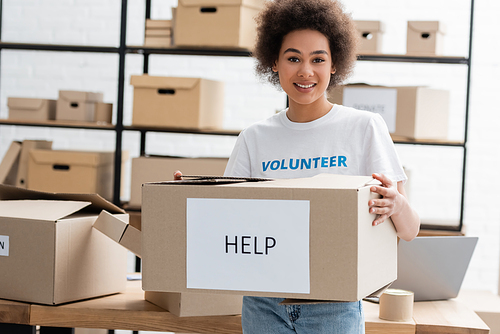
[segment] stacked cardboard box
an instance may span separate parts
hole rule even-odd
[[[29,120],[36,121],[55,120],[56,110],[56,100],[36,98],[27,98],[9,97],[7,103],[9,110],[9,114],[8,118],[14,120]]]
[[[145,36],[144,47],[168,47],[172,45],[172,20],[157,20],[147,19],[145,26]]]
[[[57,101],[56,116],[56,120],[69,121],[98,122],[102,122],[111,123],[112,109],[112,104],[106,103],[103,102],[103,94],[99,93],[79,91],[65,91],[61,90],[59,93],[59,97]]]
[[[382,37],[384,30],[384,26],[382,22],[378,21],[355,21],[356,27],[358,31],[358,35],[360,39],[360,43],[358,47],[358,54],[380,54],[382,51]]]
[[[446,33],[444,24],[438,21],[409,21],[407,28],[407,55],[424,56],[438,56],[443,54],[443,42],[445,33]]]

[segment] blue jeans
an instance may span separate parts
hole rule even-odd
[[[355,302],[342,302],[311,304],[293,305],[278,305],[284,298],[250,297],[246,296],[243,298],[242,321],[243,334],[291,334],[295,333],[314,334],[336,333],[341,334],[365,334],[364,315],[361,301]]]

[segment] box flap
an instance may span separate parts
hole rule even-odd
[[[11,109],[18,109],[31,110],[35,111],[40,109],[42,106],[45,100],[44,99],[34,98],[21,98],[9,97],[8,100],[7,104],[10,110]]]
[[[130,82],[134,87],[143,88],[152,88],[175,89],[192,89],[198,84],[201,79],[199,78],[172,77],[151,76],[146,75],[132,75]]]
[[[61,200],[85,202],[89,202],[92,204],[84,208],[86,212],[96,212],[100,213],[102,210],[106,210],[112,213],[125,213],[125,211],[117,206],[106,200],[97,194],[76,194],[52,193],[30,190],[8,185],[0,184],[0,200],[26,200],[30,199],[37,200]]]
[[[129,250],[139,257],[141,257],[141,231],[132,226],[126,222],[104,210],[100,214],[92,226],[113,240]]]
[[[182,6],[198,6],[202,7],[217,6],[236,6],[240,5],[245,6],[257,8],[262,8],[265,0],[179,0]]]
[[[112,164],[114,160],[114,152],[100,152],[78,151],[52,150],[36,149],[29,152],[30,155],[37,164],[64,165],[74,165],[96,167],[98,166]]]
[[[85,102],[102,102],[103,100],[103,94],[101,93],[90,92],[78,91],[68,91],[60,90],[59,93],[59,99],[66,100],[64,101]]]
[[[408,21],[408,27],[415,31],[423,33],[426,32],[437,32],[446,33],[444,24],[438,21]]]
[[[0,216],[5,217],[51,221],[55,221],[70,215],[92,204],[90,202],[46,200],[0,200]]]
[[[14,184],[17,174],[17,170],[19,162],[20,153],[22,145],[21,142],[13,141],[9,147],[9,148],[0,162],[0,183]]]
[[[377,32],[384,32],[384,24],[380,21],[360,21],[356,20],[355,23],[357,30],[361,32],[368,32],[372,33]]]

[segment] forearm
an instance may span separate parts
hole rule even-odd
[[[406,198],[403,194],[400,194],[399,203],[400,206],[398,211],[394,213],[391,217],[397,232],[398,236],[402,239],[406,241],[410,241],[414,239],[417,235],[419,231],[420,227],[420,219],[418,215],[415,210],[411,207]]]

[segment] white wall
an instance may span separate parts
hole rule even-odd
[[[497,129],[500,119],[500,109],[498,104],[500,65],[498,37],[500,2],[491,0],[476,0],[476,7],[473,54],[466,192],[465,225],[468,236],[479,236],[480,240],[463,286],[497,291],[499,255],[500,196],[499,155],[500,133]],[[120,10],[121,0],[3,0],[3,15],[2,40],[6,42],[21,42],[113,46],[119,45]],[[104,92],[105,101],[116,104],[118,81],[118,55],[111,54],[23,51],[4,50],[1,55],[0,118],[7,118],[7,96],[57,98],[58,89],[74,89]],[[284,94],[254,78],[252,58],[205,57],[152,55],[150,59],[150,75],[202,77],[226,82],[225,116],[224,127],[234,129],[241,128],[270,115],[285,106]],[[386,24],[383,52],[403,55],[406,44],[406,20],[440,20],[447,25],[444,55],[467,56],[468,46],[469,0],[413,0],[350,0],[345,2],[354,19],[381,20]],[[404,164],[411,172],[411,201],[423,219],[458,219],[459,211],[462,149],[398,145],[398,151]],[[466,81],[466,67],[460,65],[413,64],[359,62],[351,82],[391,85],[423,85],[451,90],[450,139],[463,140]],[[114,133],[105,131],[0,126],[0,158],[4,154],[11,140],[42,139],[54,140],[54,149],[114,149]],[[229,156],[235,137],[224,137],[149,133],[146,153],[197,156]],[[144,31],[144,0],[129,0],[127,41],[128,45],[142,45]],[[142,55],[126,55],[125,109],[124,124],[131,124],[133,90],[128,81],[131,74],[142,74]],[[170,19],[170,6],[176,6],[175,0],[153,1],[152,18]],[[139,133],[125,132],[123,146],[134,157],[139,155]],[[129,185],[129,169],[125,175]],[[126,190],[123,200],[129,198]]]

